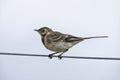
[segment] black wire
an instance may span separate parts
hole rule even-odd
[[[81,59],[91,59],[104,60],[120,60],[120,58],[116,58],[108,57],[84,57],[70,56],[62,56],[62,58],[68,58]],[[10,53],[0,52],[0,55],[8,55],[21,56],[28,56],[41,57],[48,57],[48,55],[42,55],[38,54],[40,55],[36,54],[28,54],[14,53]],[[59,57],[55,55],[54,55],[53,57]]]

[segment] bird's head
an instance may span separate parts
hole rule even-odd
[[[39,29],[35,29],[35,31],[36,31],[43,37],[53,31],[51,30],[53,29],[51,29],[47,27],[43,27]]]

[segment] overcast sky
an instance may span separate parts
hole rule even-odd
[[[120,57],[120,48],[119,50],[120,45],[119,41],[120,41],[119,31],[120,21],[120,5],[119,7],[120,1],[118,0],[58,0],[4,0],[0,0],[0,52],[20,53],[35,54],[45,54],[47,55],[53,52],[46,49],[43,45],[40,38],[39,34],[32,30],[38,29],[44,26],[47,26],[53,29],[53,30],[82,37],[97,36],[109,36],[109,39],[95,39],[83,41],[72,48],[67,52],[63,55],[72,56],[84,56],[91,57],[89,56],[102,57]],[[54,58],[51,60],[47,58],[37,57],[31,57],[9,56],[0,56],[0,80],[120,80],[120,61],[115,61],[93,60],[88,60],[64,59],[60,60],[56,58]]]

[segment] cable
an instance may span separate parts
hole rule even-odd
[[[116,58],[108,57],[84,57],[70,56],[62,56],[62,58],[66,58],[79,59],[91,59],[104,60],[120,60],[120,58]],[[48,57],[48,55],[42,55],[38,54],[40,55],[36,54],[28,54],[14,53],[10,53],[0,52],[0,55],[8,55],[21,56],[28,56],[41,57]],[[53,57],[57,57],[59,56],[54,55]]]

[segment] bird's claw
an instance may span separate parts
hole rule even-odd
[[[57,56],[59,57],[57,58],[62,59],[62,56],[60,55]]]
[[[51,59],[52,59],[54,54],[50,54],[47,56]],[[58,55],[58,59],[62,59],[62,55]]]
[[[53,58],[53,54],[49,54],[48,56],[51,60]]]

